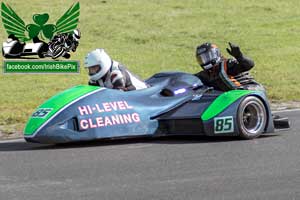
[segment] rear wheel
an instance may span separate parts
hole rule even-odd
[[[265,106],[262,101],[258,98],[254,96],[248,96],[242,101],[240,105],[239,105],[237,118],[238,122],[238,126],[240,133],[240,137],[246,139],[252,139],[260,136],[264,131],[267,121],[267,114]]]

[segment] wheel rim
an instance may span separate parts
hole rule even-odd
[[[56,50],[55,48],[52,54],[52,58],[57,58],[61,56],[63,54],[64,50],[63,48],[59,46],[58,48],[57,46]]]
[[[254,101],[249,101],[244,107],[241,117],[242,118],[241,121],[242,128],[247,131],[249,135],[254,135],[258,133],[262,128],[262,127],[264,124],[265,117],[264,112],[264,108],[258,102]]]

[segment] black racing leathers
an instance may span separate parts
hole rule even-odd
[[[243,56],[237,59],[227,59],[223,58],[221,63],[214,67],[210,70],[204,70],[196,74],[195,75],[206,85],[212,87],[217,90],[226,91],[237,89],[247,89],[264,90],[262,86],[253,79],[249,74],[249,70],[254,67],[254,62],[249,58]]]

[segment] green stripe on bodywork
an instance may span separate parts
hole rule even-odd
[[[216,116],[226,109],[229,106],[237,100],[243,96],[253,93],[253,91],[249,90],[233,90],[226,92],[216,98],[204,112],[201,117],[202,120],[205,121],[209,120]]]
[[[27,136],[33,135],[38,128],[42,125],[50,118],[61,109],[68,104],[84,95],[85,95],[99,89],[100,88],[96,86],[80,85],[66,90],[52,97],[46,101],[35,110],[37,110],[41,108],[48,108],[52,109],[51,112],[46,115],[46,117],[42,118],[36,118],[30,117],[29,121],[27,123],[24,131],[24,135]]]

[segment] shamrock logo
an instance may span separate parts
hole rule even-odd
[[[76,29],[79,21],[80,7],[79,1],[74,4],[57,20],[55,24],[47,24],[49,17],[48,13],[38,14],[34,14],[32,18],[34,24],[30,24],[26,25],[25,23],[10,6],[2,2],[1,5],[1,14],[2,20],[4,27],[9,35],[13,34],[16,37],[21,41],[25,42],[30,40],[40,35],[42,38],[46,38],[51,40],[54,35],[60,33],[69,33]]]
[[[46,13],[43,14],[34,14],[32,18],[35,23],[36,24],[29,24],[26,26],[26,30],[28,31],[29,36],[31,39],[38,36],[41,32],[42,34],[42,39],[44,35],[47,39],[51,39],[53,36],[56,30],[56,26],[53,24],[46,24],[49,18],[49,15]]]

